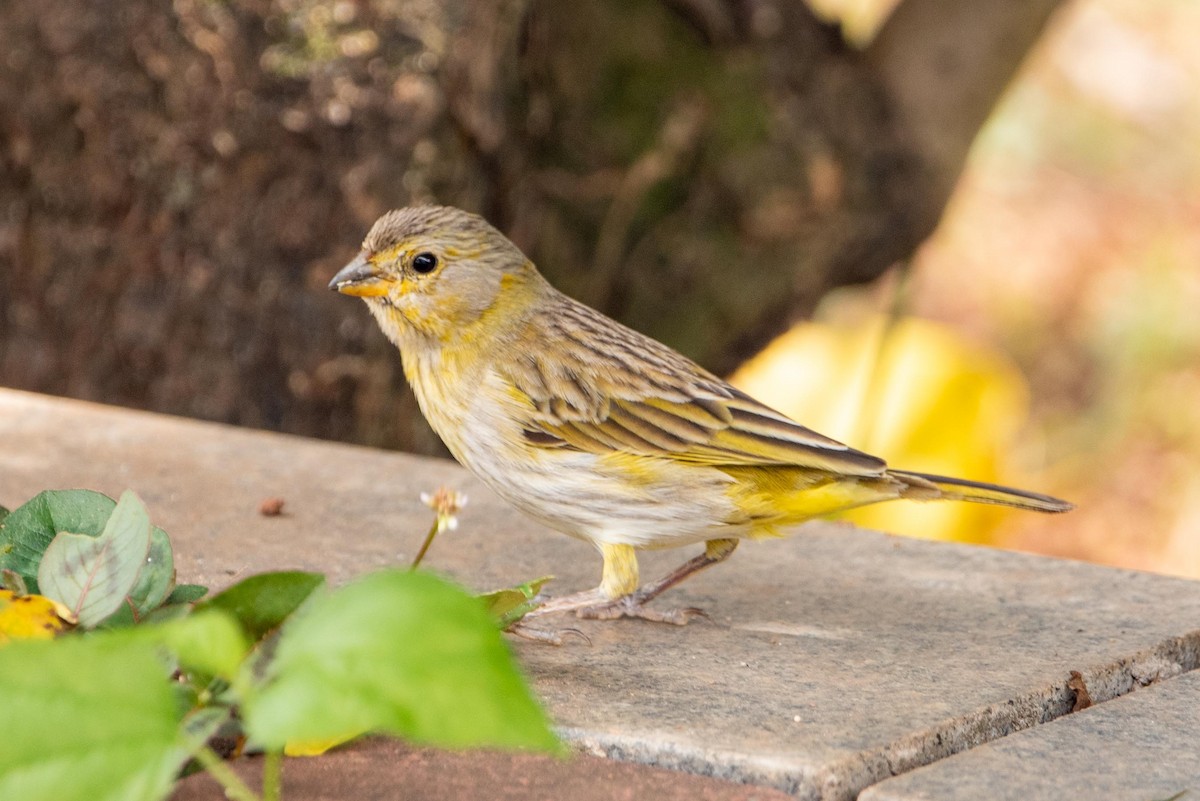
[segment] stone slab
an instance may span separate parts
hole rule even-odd
[[[413,748],[395,740],[371,739],[323,755],[319,758],[284,759],[282,796],[288,801],[564,801],[781,801],[788,801],[788,796],[778,790],[744,785],[642,765],[622,763],[585,755],[562,759],[538,755],[480,751],[453,751]],[[224,798],[221,787],[207,774],[200,772],[182,781],[170,801],[213,801]],[[233,768],[252,789],[261,787],[262,759],[250,758],[234,761]]]
[[[1200,673],[1193,672],[1029,730],[874,785],[859,796],[860,801],[965,801],[985,798],[994,801],[1057,801],[1064,798],[1085,798],[1089,801],[1163,801],[1185,791],[1183,801],[1200,794]]]
[[[987,549],[901,539],[840,525],[814,523],[785,540],[746,544],[730,561],[673,590],[663,602],[705,607],[713,618],[680,628],[629,621],[577,623],[592,641],[555,648],[514,640],[513,645],[562,732],[586,752],[777,788],[801,798],[849,799],[871,784],[1071,711],[1070,671],[1082,673],[1096,702],[1196,667],[1200,657],[1200,583]],[[431,519],[417,495],[445,483],[471,497],[458,531],[434,545],[428,565],[478,589],[490,589],[553,572],[558,593],[595,585],[599,559],[589,547],[529,522],[452,463],[0,390],[0,504],[14,506],[43,488],[85,486],[116,494],[127,487],[138,491],[175,542],[180,578],[220,587],[250,572],[287,568],[322,570],[338,581],[379,567],[408,563]],[[284,497],[286,515],[267,519],[256,512],[268,495]],[[670,567],[683,553],[651,553],[644,575]]]

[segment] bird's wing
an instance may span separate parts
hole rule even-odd
[[[541,321],[539,335],[553,339],[539,347],[521,347],[505,363],[504,377],[533,408],[522,434],[533,447],[574,450],[600,454],[622,453],[673,458],[680,461],[717,466],[790,465],[854,475],[875,476],[886,470],[883,460],[847,446],[804,427],[750,397],[665,346],[572,301],[561,312]]]

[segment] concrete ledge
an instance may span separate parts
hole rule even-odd
[[[948,801],[986,798],[995,801],[1020,801],[1081,798],[1097,801],[1133,799],[1162,801],[1186,790],[1185,801],[1200,789],[1200,673],[1194,672],[998,741],[873,786],[860,795],[860,801]]]
[[[777,788],[801,798],[850,799],[872,784],[1072,711],[1071,670],[1082,674],[1096,703],[1200,665],[1200,583],[986,549],[905,540],[837,525],[816,523],[787,540],[747,544],[727,563],[689,582],[661,602],[705,607],[713,618],[681,628],[633,622],[579,622],[594,644],[551,648],[518,641],[512,644],[565,735],[591,753]],[[0,390],[0,504],[16,505],[42,489],[87,486],[111,493],[133,487],[175,541],[180,578],[219,587],[246,573],[283,568],[319,569],[337,580],[410,559],[431,519],[418,494],[447,483],[471,497],[459,531],[435,544],[428,565],[482,590],[554,572],[556,593],[592,586],[598,579],[599,558],[588,547],[527,521],[451,463]],[[686,556],[674,551],[647,558],[643,573],[649,577]],[[285,516],[259,517],[259,501],[270,495],[286,499]]]

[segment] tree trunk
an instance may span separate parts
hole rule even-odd
[[[398,358],[360,306],[323,288],[383,210],[416,202],[445,202],[483,212],[529,253],[552,281],[570,293],[724,372],[752,353],[835,286],[870,280],[909,255],[934,227],[977,129],[1059,0],[1002,3],[905,0],[867,51],[856,51],[798,0],[338,0],[124,1],[110,6],[77,0],[5,0],[0,14],[0,384],[292,432],[421,450],[437,447],[403,385]]]

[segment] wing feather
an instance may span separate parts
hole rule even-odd
[[[531,418],[524,427],[527,444],[541,448],[566,448],[598,454],[623,453],[670,458],[691,463],[720,466],[788,465],[863,476],[880,475],[887,467],[882,460],[812,431],[746,395],[666,346],[620,325],[562,295],[562,307],[542,320],[555,344],[553,364],[541,356],[543,348],[522,346],[520,359],[505,361],[511,366],[504,376],[529,403]]]

